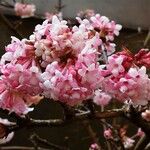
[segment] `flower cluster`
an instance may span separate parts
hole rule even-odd
[[[101,14],[97,14],[93,16],[89,19],[85,19],[81,20],[78,16],[77,19],[79,22],[80,23],[85,25],[88,30],[92,30],[94,32],[98,32],[99,34],[99,36],[102,42],[100,46],[99,44],[99,50],[102,51],[106,51],[108,55],[112,54],[115,50],[115,45],[116,47],[115,43],[111,42],[114,40],[114,37],[119,35],[119,31],[121,30],[122,26],[118,24],[117,25],[114,21],[110,21],[109,18],[108,18],[104,16],[99,15]]]
[[[141,67],[139,66],[135,58],[137,58],[136,56],[138,56],[140,52],[145,50],[141,50],[137,55],[136,53],[135,57],[131,57],[128,53],[122,52],[114,54],[108,57],[108,64],[106,64],[107,69],[110,76],[106,78],[104,82],[103,87],[105,90],[106,91],[115,98],[121,101],[130,101],[135,104],[142,105],[143,105],[147,104],[150,99],[150,79],[149,79],[147,74],[146,73],[146,69],[147,63],[146,65]],[[140,59],[138,62],[141,62]]]
[[[0,79],[0,107],[7,110],[16,112],[18,114],[25,114],[32,110],[31,105],[36,104],[41,100],[42,96],[71,105],[76,105],[88,99],[92,99],[96,104],[104,106],[108,104],[112,97],[116,98],[121,101],[130,100],[135,104],[146,104],[150,98],[150,81],[146,72],[146,67],[138,67],[145,63],[145,59],[149,59],[149,54],[143,50],[134,57],[126,52],[122,52],[113,54],[115,46],[113,42],[115,36],[118,36],[121,26],[110,20],[107,17],[97,14],[88,19],[83,19],[76,17],[79,22],[79,26],[68,27],[66,20],[59,20],[57,16],[53,16],[51,22],[48,20],[44,21],[42,25],[37,25],[33,33],[29,39],[24,39],[20,40],[12,36],[12,41],[6,48],[6,52],[2,57],[0,63],[1,78]],[[139,58],[143,58],[141,63]],[[110,55],[107,60],[107,55]]]
[[[18,38],[12,37],[12,42],[6,48],[6,53],[2,56],[0,64],[1,73],[0,86],[0,106],[1,108],[9,110],[10,112],[14,111],[18,114],[25,114],[29,111],[34,110],[28,107],[30,105],[38,103],[40,101],[39,100],[43,97],[39,96],[41,92],[42,91],[40,85],[39,87],[40,81],[40,76],[41,72],[37,62],[36,63],[34,52],[34,48],[31,42],[30,42],[25,39],[24,38],[21,42]]]
[[[14,9],[16,13],[16,15],[21,17],[22,18],[27,18],[33,16],[34,16],[34,15],[36,8],[34,4],[27,4],[16,2],[18,3],[15,3]]]

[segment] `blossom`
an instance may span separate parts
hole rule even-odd
[[[142,49],[134,56],[136,64],[142,66],[144,65],[145,66],[148,68],[150,67],[150,53],[148,49]]]
[[[32,67],[29,69],[24,68],[22,65],[18,64],[14,65],[10,64],[6,64],[1,70],[2,73],[0,81],[1,88],[0,89],[0,106],[2,109],[6,109],[10,111],[10,112],[14,112],[20,115],[22,114],[26,114],[28,112],[33,110],[34,109],[27,107],[33,104],[35,104],[39,102],[41,98],[39,95],[41,93],[41,89],[39,86],[39,75],[38,68],[34,67]]]
[[[91,98],[93,95],[94,90],[102,80],[102,76],[100,75],[101,71],[101,70],[98,65],[93,63],[91,66],[87,67],[84,60],[81,61],[80,59],[76,62],[72,61],[68,62],[66,66],[63,67],[62,65],[57,62],[54,62],[47,66],[46,70],[42,75],[44,90],[44,95],[55,100],[59,100],[68,104],[73,105],[83,101],[84,100]],[[94,79],[92,75],[96,76],[94,77]]]
[[[143,119],[144,119],[149,122],[150,120],[150,110],[145,110],[145,112],[142,112],[142,115]]]
[[[104,131],[104,137],[107,139],[112,139],[113,138],[112,134],[112,130],[109,128],[105,130]]]
[[[141,128],[138,128],[138,130],[136,134],[138,137],[142,137],[144,134],[144,133]]]
[[[113,74],[106,78],[103,85],[103,87],[105,92],[107,92],[113,97],[117,99],[122,102],[124,102],[127,100],[131,100],[133,104],[138,105],[143,105],[147,104],[150,98],[150,93],[149,95],[150,87],[150,79],[149,79],[147,74],[146,73],[146,69],[144,66],[140,68],[136,67],[137,68],[130,68],[129,70],[116,75],[116,73],[114,76],[114,72],[111,71],[110,74]],[[144,88],[143,86],[144,83]]]
[[[14,7],[14,9],[16,13],[17,16],[21,16],[19,17],[25,18],[29,17],[34,16],[34,15],[36,8],[34,4],[26,4],[17,2]]]
[[[50,64],[47,66],[45,71],[42,75],[42,86],[44,89],[44,95],[46,95],[46,97],[52,98],[55,100],[59,100],[68,104],[72,105],[77,104],[83,101],[92,97],[95,89],[99,88],[100,84],[103,79],[101,72],[102,69],[97,61],[97,52],[95,48],[93,46],[95,42],[95,38],[94,37],[85,43],[84,42],[85,47],[79,51],[81,53],[74,53],[69,55],[65,57],[66,61],[62,62],[58,61],[54,61]]]
[[[55,15],[52,20],[52,23],[50,24],[47,22],[43,23],[43,25],[38,25],[35,29],[35,35],[34,33],[36,40],[34,46],[36,48],[35,53],[37,57],[42,57],[42,64],[41,62],[42,67],[46,67],[47,65],[53,61],[58,60],[60,60],[62,55],[70,53],[71,50],[72,52],[72,47],[71,49],[72,44],[70,40],[71,33],[69,27],[65,24],[67,24],[67,22],[63,20],[64,21],[59,21],[59,20]]]
[[[135,62],[137,64],[135,60],[134,61],[134,56],[127,48],[123,48],[123,50],[119,52],[118,52],[115,54],[123,58],[123,60],[122,64],[125,69],[126,70],[127,70],[132,67]]]
[[[91,145],[89,149],[90,150],[100,150],[99,146],[95,143],[91,144]]]
[[[100,14],[96,14],[96,15],[90,18],[90,19],[92,23],[92,25],[95,29],[100,31],[100,35],[101,37],[105,37],[108,42],[108,40],[112,41],[114,40],[114,36],[118,36],[119,34],[120,29],[121,31],[122,26],[118,24],[117,25],[114,21],[110,21],[109,18],[108,18],[104,16],[100,16]]]
[[[125,148],[128,149],[132,147],[133,147],[134,142],[136,141],[128,137],[125,137],[123,143]]]
[[[108,60],[107,69],[115,76],[117,76],[125,71],[125,67],[124,69],[123,64],[124,56],[123,58],[120,54],[120,56],[114,54],[112,55],[109,57],[108,56]]]
[[[108,104],[110,102],[111,98],[111,96],[107,94],[106,93],[99,90],[96,90],[95,93],[95,97],[94,95],[93,102],[94,102],[98,105],[104,106]]]
[[[112,54],[115,50],[115,46],[117,46],[113,43],[112,42],[114,39],[114,37],[119,35],[119,31],[121,30],[122,26],[118,24],[117,25],[114,21],[110,21],[109,18],[108,18],[104,16],[100,16],[100,14],[96,14],[94,15],[88,19],[84,19],[82,20],[81,18],[77,17],[78,22],[83,25],[85,25],[85,26],[87,30],[91,30],[92,32],[91,34],[95,32],[99,34],[100,39],[103,41],[101,45],[99,46],[99,50],[102,51],[102,50],[106,50],[106,51],[108,55]]]
[[[14,37],[12,37],[12,39],[11,44],[7,45],[5,49],[6,51],[7,52],[3,55],[2,56],[0,61],[0,65],[1,67],[8,63],[15,64],[20,64],[27,68],[29,68],[33,66],[35,66],[39,68],[38,66],[39,66],[37,61],[36,58],[35,53],[35,49],[32,42],[31,41],[26,39],[22,39],[21,41],[18,39]]]

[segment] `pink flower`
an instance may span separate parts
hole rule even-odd
[[[99,49],[101,53],[102,50],[106,50],[106,51],[108,55],[112,54],[115,50],[115,46],[117,46],[113,43],[112,42],[114,39],[114,37],[119,35],[119,31],[121,30],[122,26],[118,24],[117,25],[114,21],[110,21],[107,17],[103,16],[100,16],[100,14],[95,14],[97,15],[93,15],[88,21],[88,19],[84,19],[82,20],[81,18],[77,17],[78,22],[86,27],[87,30],[94,31],[91,34],[94,32],[98,33],[101,40],[103,41],[101,45],[99,45]]]
[[[141,128],[138,128],[137,134],[135,134],[139,137],[141,137],[145,134],[144,133]]]
[[[101,74],[101,70],[102,70],[98,62],[97,61],[97,54],[96,49],[92,47],[92,42],[96,42],[92,40],[88,41],[90,42],[85,43],[86,45],[84,49],[75,57],[69,56],[71,55],[66,56],[66,62],[64,63],[56,61],[53,62],[47,66],[45,71],[42,75],[42,86],[44,89],[44,95],[47,97],[52,98],[55,100],[59,100],[66,103],[70,105],[74,105],[92,97],[94,93],[94,90],[101,86],[100,85],[100,84],[103,79],[103,77]]]
[[[95,143],[91,144],[91,145],[89,149],[90,150],[100,150],[99,146]]]
[[[114,76],[118,76],[118,75],[123,73],[125,70],[124,66],[123,68],[123,63],[124,57],[120,55],[120,56],[114,54],[110,56],[109,55],[108,60],[107,68],[113,75]]]
[[[147,67],[148,69],[150,66],[150,51],[147,49],[142,49],[135,55],[134,59],[135,57],[135,60],[136,64],[142,66],[143,65]]]
[[[33,66],[39,66],[36,59],[35,53],[35,49],[32,42],[28,40],[24,39],[23,38],[20,42],[20,40],[14,37],[12,37],[11,45],[10,43],[7,47],[6,45],[6,52],[2,57],[0,61],[0,63],[1,67],[7,63],[17,64],[21,64],[22,65],[26,68],[29,68]]]
[[[112,134],[112,130],[109,128],[110,129],[106,129],[104,132],[104,137],[107,139],[112,139],[113,138]]]
[[[119,34],[120,29],[121,31],[122,26],[118,24],[117,25],[114,21],[110,21],[107,17],[104,16],[100,16],[100,14],[96,14],[96,15],[90,18],[90,19],[92,23],[92,25],[95,29],[100,31],[101,36],[106,38],[107,41],[110,41],[108,40],[112,41],[114,40],[114,36],[118,36]]]
[[[133,55],[127,48],[123,48],[123,50],[119,52],[116,53],[116,55],[124,57],[123,58],[122,66],[123,65],[125,69],[126,70],[127,70],[134,64],[132,63],[136,63],[134,60],[134,56]]]
[[[150,89],[150,79],[149,79],[147,74],[146,73],[146,68],[144,67],[140,67],[142,68],[130,68],[128,72],[124,72],[121,74],[117,76],[113,76],[113,75],[106,79],[103,85],[105,86],[103,87],[105,90],[107,92],[115,98],[123,102],[126,100],[131,100],[132,102],[133,103],[137,105],[143,105],[147,104],[150,98],[150,93],[149,95]],[[143,85],[144,83],[144,87]]]
[[[145,112],[142,112],[142,116],[143,118],[144,119],[149,122],[150,120],[150,110],[146,110]]]
[[[14,7],[17,16],[19,16],[23,18],[25,18],[29,17],[34,16],[34,15],[36,8],[34,4],[25,4],[17,2],[15,5],[15,9]]]
[[[15,111],[14,112],[20,115],[21,114],[25,114],[34,109],[27,107],[30,106],[31,104],[35,104],[39,102],[41,98],[39,95],[41,93],[41,89],[39,86],[39,75],[38,68],[34,67],[32,67],[29,69],[24,68],[19,64],[16,65],[8,64],[1,69],[2,74],[0,82],[0,106],[2,109],[6,109],[10,111],[11,112]]]
[[[95,93],[95,97],[94,95],[93,101],[98,105],[104,106],[108,104],[110,102],[111,98],[111,96],[107,94],[106,93],[99,90],[96,90]]]
[[[128,137],[126,137],[125,136],[124,141],[123,143],[125,148],[128,149],[132,147],[133,147],[133,145],[135,141],[135,140],[132,139]]]
[[[42,67],[46,67],[47,65],[53,61],[58,60],[60,60],[63,55],[72,52],[72,44],[70,40],[71,34],[69,27],[66,24],[68,23],[65,21],[60,21],[55,15],[52,20],[52,22],[50,25],[48,22],[44,22],[43,25],[40,25],[36,26],[35,31],[36,31],[34,35],[36,40],[34,45],[36,49],[35,52],[36,56],[38,57],[42,57],[42,64],[41,62]]]

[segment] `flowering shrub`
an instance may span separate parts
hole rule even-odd
[[[1,85],[6,85],[1,91],[1,108],[11,110],[9,111],[14,111],[19,114],[28,112],[26,107],[39,100],[37,95],[41,94],[46,97],[72,105],[80,104],[81,102],[94,97],[94,92],[97,91],[94,100],[96,104],[99,99],[104,98],[103,103],[108,103],[107,100],[112,98],[108,95],[106,97],[102,90],[101,96],[97,94],[99,89],[101,89],[106,73],[113,74],[113,70],[108,69],[104,69],[104,63],[99,63],[99,59],[103,56],[103,50],[110,51],[106,45],[110,45],[113,38],[109,39],[108,37],[118,35],[121,28],[121,26],[110,22],[108,18],[102,17],[98,13],[95,17],[93,16],[90,21],[78,19],[80,23],[79,27],[75,26],[70,29],[65,20],[60,21],[55,15],[50,24],[47,19],[42,25],[37,25],[33,34],[31,35],[29,40],[26,39],[20,40],[12,36],[12,42],[6,48],[6,53],[2,56],[1,63]],[[101,37],[101,32],[107,33]],[[23,97],[25,93],[26,98]],[[13,98],[13,104],[11,102]],[[109,63],[110,58],[108,58]],[[114,61],[118,59],[114,59]]]
[[[88,19],[83,19],[77,17],[80,26],[69,27],[66,20],[59,20],[57,16],[53,16],[51,20],[45,20],[41,25],[37,25],[32,35],[27,39],[20,40],[14,37],[12,37],[11,43],[5,47],[6,53],[1,57],[0,64],[0,70],[1,74],[0,83],[0,108],[9,112],[20,118],[22,121],[18,126],[23,122],[27,126],[40,124],[41,122],[26,118],[26,114],[31,111],[33,111],[33,104],[36,105],[45,97],[58,102],[63,106],[66,114],[66,119],[74,116],[78,118],[78,115],[74,114],[68,114],[69,108],[80,108],[85,104],[92,100],[92,105],[89,109],[91,114],[95,115],[93,108],[93,102],[103,108],[111,102],[117,100],[123,104],[127,105],[132,110],[126,109],[129,114],[125,115],[125,108],[115,113],[123,116],[136,123],[138,127],[141,127],[143,131],[137,133],[139,137],[143,135],[142,132],[150,132],[149,125],[146,129],[142,126],[138,124],[138,119],[142,122],[150,121],[148,104],[150,100],[150,80],[146,71],[149,66],[150,55],[148,49],[141,49],[137,54],[133,54],[125,48],[119,52],[115,52],[115,46],[114,40],[115,36],[118,36],[122,26],[110,20],[106,17],[89,11]],[[116,138],[120,139],[121,147],[128,149],[134,146],[135,140],[126,135],[126,129],[120,127],[120,135]],[[116,133],[109,125],[108,128],[104,128],[104,136],[106,140],[113,141]],[[18,15],[25,16],[32,15],[33,11],[28,12],[20,12],[20,5],[16,3],[16,11]],[[96,142],[90,146],[90,150],[99,150],[100,146]],[[64,120],[57,121],[46,123],[49,124],[61,124]],[[100,119],[105,118],[102,114],[94,116],[94,119],[100,117]],[[132,114],[139,116],[134,119]],[[139,109],[137,115],[135,109],[135,108]],[[80,117],[83,110],[80,110]],[[114,111],[110,116],[113,115]]]

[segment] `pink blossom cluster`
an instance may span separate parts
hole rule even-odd
[[[47,19],[42,25],[36,25],[34,34],[30,36],[30,40],[34,41],[35,53],[38,58],[41,59],[41,67],[46,68],[44,73],[42,75],[42,83],[41,85],[44,90],[43,92],[46,97],[51,98],[55,100],[60,100],[71,105],[73,105],[93,97],[95,90],[99,88],[104,77],[104,72],[103,67],[98,61],[102,55],[102,51],[98,48],[104,43],[99,34],[99,31],[94,30],[94,27],[91,21],[85,20],[82,21],[79,17],[80,23],[79,27],[75,26],[70,29],[65,20],[60,21],[55,15],[50,24]],[[104,99],[110,99],[110,95]],[[93,30],[94,32],[90,31]]]
[[[47,20],[41,25],[37,25],[33,33],[30,37],[29,40],[25,39],[20,40],[12,36],[12,42],[5,48],[6,52],[2,57],[0,63],[1,78],[0,79],[0,107],[7,110],[16,112],[18,114],[25,114],[32,110],[31,105],[36,104],[41,100],[42,96],[71,105],[76,105],[87,99],[93,99],[96,104],[104,106],[108,104],[112,97],[116,98],[121,101],[130,100],[135,104],[146,104],[149,100],[150,93],[149,80],[145,67],[139,67],[134,63],[135,59],[127,53],[117,53],[109,56],[106,63],[104,59],[104,51],[106,50],[106,56],[114,52],[114,45],[113,41],[115,36],[118,36],[121,26],[110,20],[106,17],[97,14],[88,20],[87,19],[81,20],[78,16],[79,26],[68,27],[66,20],[59,20],[57,16],[53,16],[52,21]],[[148,59],[148,54],[140,55],[135,58],[139,61],[138,57]],[[99,62],[102,58],[104,63]]]
[[[102,16],[99,14],[95,14],[97,15],[93,15],[90,19],[85,19],[81,20],[78,16],[77,19],[79,22],[80,23],[85,25],[88,30],[91,30],[99,33],[100,38],[102,41],[101,45],[99,45],[99,46],[100,51],[106,51],[108,55],[113,54],[111,53],[115,52],[115,47],[116,47],[115,43],[111,42],[114,40],[114,37],[119,35],[119,31],[121,30],[122,26],[120,24],[116,24],[114,21],[110,21],[106,16]]]
[[[41,98],[41,96],[39,96],[42,91],[40,85],[39,87],[40,81],[40,76],[41,72],[35,59],[34,50],[33,44],[25,39],[24,38],[21,42],[18,38],[12,37],[12,43],[7,46],[6,47],[6,52],[2,57],[0,63],[1,78],[0,79],[0,106],[1,108],[9,110],[11,112],[15,112],[18,114],[25,114],[30,111],[34,109],[28,107],[31,105],[39,102]]]
[[[18,114],[25,114],[29,111],[34,110],[31,108],[29,108],[27,107],[35,103],[36,104],[41,98],[39,95],[41,89],[39,86],[39,75],[37,68],[33,67],[32,67],[29,69],[24,68],[21,64],[11,64],[9,63],[2,67],[1,72],[2,73],[0,83],[0,107],[4,109],[8,109],[11,112],[15,112]]]
[[[33,16],[34,16],[34,15],[36,8],[34,4],[27,4],[16,2],[18,3],[15,3],[14,9],[16,13],[16,15],[21,17],[22,18],[27,18]]]
[[[126,59],[127,58],[123,55],[120,55],[114,54],[108,57],[108,63],[106,66],[109,74],[111,74],[110,76],[105,79],[103,86],[104,89],[115,98],[121,101],[130,101],[135,104],[143,105],[147,104],[150,99],[150,78],[149,80],[147,73],[146,75],[146,70],[145,66],[140,67],[136,66],[135,66],[128,68],[128,65],[124,65],[127,64]]]

